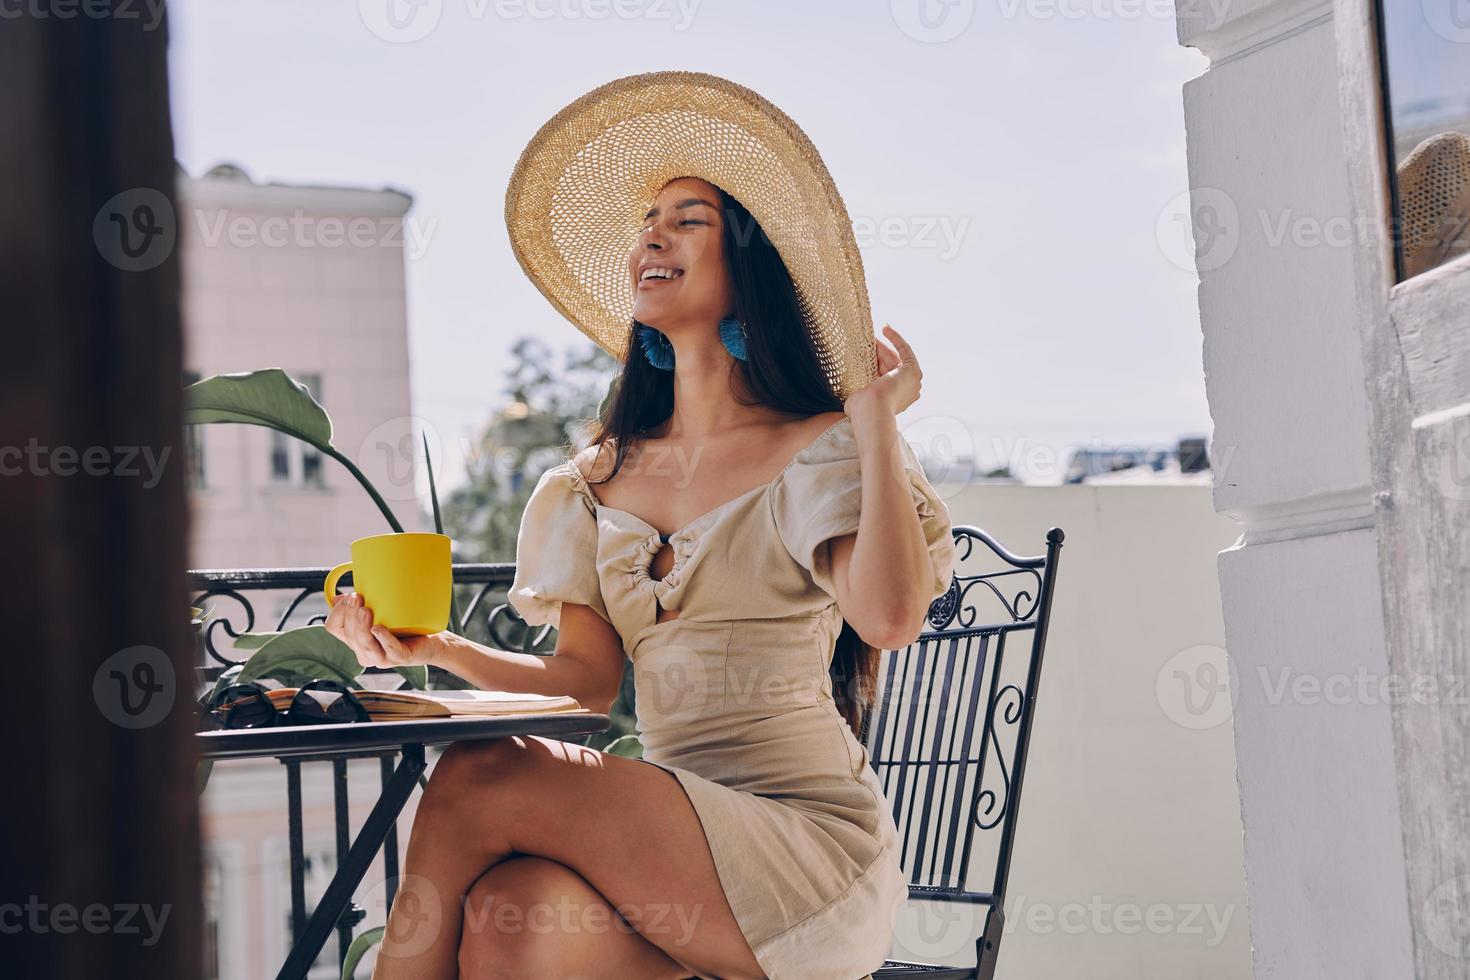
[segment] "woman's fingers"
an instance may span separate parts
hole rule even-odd
[[[918,373],[918,365],[916,356],[912,348],[899,332],[889,324],[885,323],[884,328],[885,334],[896,350],[902,363],[913,366]]]
[[[877,363],[877,374],[881,376],[896,367],[900,362],[899,356],[886,341],[880,338],[876,341]]]
[[[353,594],[345,623],[345,641],[353,650],[360,664],[364,666],[389,666],[386,655],[372,631],[373,617],[371,610],[366,607],[359,595]]]
[[[380,625],[373,625],[371,629],[371,633],[381,647],[390,666],[400,666],[407,665],[413,662],[412,655],[402,642],[387,628]]]
[[[343,595],[337,597],[329,609],[324,625],[330,634],[345,641],[345,627],[346,617],[350,607],[349,600],[351,596]]]

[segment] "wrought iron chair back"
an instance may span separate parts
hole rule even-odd
[[[867,749],[898,826],[911,900],[962,903],[982,911],[974,968],[889,961],[876,977],[992,978],[1004,921],[1003,908],[1063,532],[1054,526],[1046,534],[1046,553],[1032,557],[1015,556],[982,529],[958,525],[953,529],[959,558],[950,589],[930,605],[929,628],[911,645],[887,655],[875,704],[865,727]],[[986,868],[983,892],[968,888],[973,868]]]

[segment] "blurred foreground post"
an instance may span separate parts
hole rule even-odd
[[[0,731],[9,761],[0,818],[0,960],[8,977],[198,977],[202,970],[198,816],[191,710],[192,651],[186,585],[186,512],[180,420],[181,340],[165,30],[161,4],[14,5],[0,27],[0,239],[0,306],[6,350],[0,360],[0,613],[6,656]]]

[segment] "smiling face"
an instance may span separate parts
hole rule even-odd
[[[734,306],[734,293],[723,251],[722,233],[724,220],[717,187],[699,178],[677,178],[664,186],[644,218],[639,236],[629,255],[629,280],[634,299],[633,318],[670,335],[691,327],[706,329],[731,312]]]

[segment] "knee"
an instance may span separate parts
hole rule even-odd
[[[502,861],[483,874],[466,896],[458,956],[460,976],[480,978],[537,978],[563,975],[566,958],[573,951],[558,918],[589,887],[577,874],[558,862],[524,855]]]
[[[464,812],[474,812],[483,817],[486,803],[484,795],[495,788],[503,785],[509,770],[516,765],[521,750],[517,740],[508,738],[477,742],[453,743],[436,762],[418,807],[418,813],[430,819],[437,819]]]

